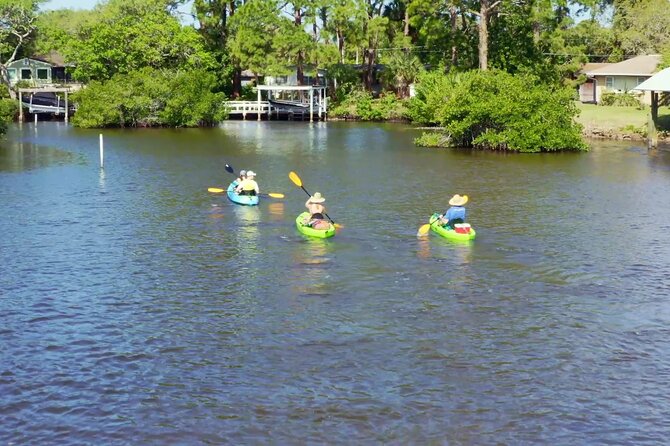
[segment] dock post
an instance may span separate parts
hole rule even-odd
[[[261,90],[257,88],[257,121],[261,121]]]
[[[323,97],[323,89],[319,90],[319,120],[323,119],[322,118],[323,106],[323,100],[322,95]]]
[[[313,88],[310,88],[309,93],[309,97],[310,107],[309,111],[310,115],[309,120],[311,122],[313,122],[313,92],[314,92]]]
[[[655,122],[651,111],[648,116],[647,135],[647,141],[648,149],[652,149],[657,147],[657,132]]]
[[[19,90],[18,98],[19,112],[20,121],[22,124],[23,120],[23,114],[22,97],[22,93],[20,88]]]
[[[69,119],[69,113],[68,96],[68,92],[66,89],[65,94],[65,116],[64,114],[65,123],[68,123]]]

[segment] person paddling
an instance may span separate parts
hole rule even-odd
[[[246,170],[240,170],[238,178],[235,181],[235,182],[238,186],[245,178],[246,180],[246,174],[247,174]]]
[[[446,226],[453,230],[455,224],[464,223],[466,219],[466,210],[464,206],[468,200],[468,196],[456,194],[450,199],[448,203],[451,207],[443,214],[439,215],[439,221],[442,226]]]
[[[325,199],[320,192],[317,192],[306,201],[305,205],[310,214],[309,220],[305,223],[315,229],[319,229],[327,230],[330,226],[329,221],[325,220],[324,214],[326,213],[326,209],[324,205]]]
[[[256,174],[250,170],[246,172],[246,177],[236,186],[235,191],[240,195],[250,195],[254,196],[259,194],[259,187],[255,179]]]

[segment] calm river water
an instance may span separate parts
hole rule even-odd
[[[0,444],[61,445],[100,444],[667,444],[670,428],[670,152],[645,150],[631,143],[595,142],[591,153],[527,155],[420,149],[411,144],[418,131],[398,125],[227,122],[217,129],[105,131],[105,170],[98,169],[98,132],[78,130],[57,122],[12,127],[0,146]],[[454,244],[433,234],[419,240],[415,233],[433,211],[444,210],[452,193],[469,194],[469,218],[479,235],[470,245]],[[331,217],[345,226],[334,239],[306,240],[294,227],[294,218],[303,208],[306,196],[287,179],[291,169],[300,174],[307,190],[325,194]],[[205,189],[226,186],[231,178],[223,164],[256,170],[262,190],[286,193],[285,200],[264,200],[258,208],[239,207]]]

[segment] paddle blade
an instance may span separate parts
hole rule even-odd
[[[280,193],[268,193],[267,195],[272,198],[284,198],[285,196],[284,194]]]
[[[417,233],[417,236],[423,236],[427,234],[430,229],[431,224],[423,224],[419,229]]]
[[[339,229],[337,230],[344,228],[344,226],[343,225],[339,223],[335,223],[334,225],[336,229]]]
[[[234,169],[228,164],[225,165],[225,170],[229,172],[230,173],[234,173]]]
[[[302,182],[300,178],[295,172],[291,171],[289,174],[289,177],[290,179],[296,186],[301,187],[302,187]]]
[[[210,187],[209,189],[208,187],[208,192],[215,193],[221,193],[225,191],[225,190],[220,188],[216,188]]]

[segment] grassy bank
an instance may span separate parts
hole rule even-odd
[[[646,136],[646,130],[649,111],[649,107],[641,110],[635,107],[600,106],[591,104],[583,104],[578,102],[577,106],[580,111],[580,115],[575,119],[584,126],[584,132],[586,136],[626,139]],[[670,132],[670,107],[661,107],[659,110],[659,120],[658,131]]]

